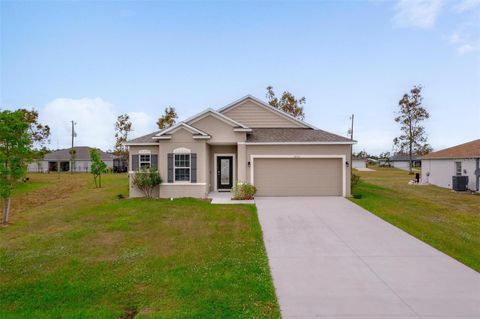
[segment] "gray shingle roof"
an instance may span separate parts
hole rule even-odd
[[[409,154],[402,153],[398,153],[396,154],[395,154],[388,159],[391,161],[409,161]],[[413,153],[412,160],[418,160],[418,156],[414,154]]]
[[[160,130],[149,134],[127,141],[127,143],[156,143],[156,142],[153,138],[154,136],[160,132],[162,131]]]
[[[64,149],[52,152],[45,155],[44,158],[45,161],[69,161],[71,158],[70,152],[71,148],[67,148],[69,149]],[[73,147],[76,151],[76,155],[75,160],[90,160],[90,153],[91,147],[83,146]],[[100,155],[102,160],[113,160],[117,156],[99,150]]]
[[[247,134],[247,142],[352,142],[351,139],[321,130],[305,128],[257,128],[252,130],[252,132]]]
[[[352,155],[352,160],[357,160],[361,161],[359,160],[366,161],[369,159],[363,157],[353,156]]]

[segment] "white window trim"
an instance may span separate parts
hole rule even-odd
[[[151,159],[151,154],[142,154],[140,153],[138,154],[139,158],[139,170],[142,169],[142,164],[148,163],[149,167],[148,166],[149,170],[151,167],[151,163],[152,157]],[[148,156],[149,160],[147,161],[143,161],[141,160],[142,156]]]
[[[174,183],[179,183],[190,184],[191,182],[191,153],[189,152],[182,153],[178,152],[180,153],[174,153],[173,158],[173,173]],[[188,155],[189,157],[189,167],[177,167],[176,165],[176,161],[175,157],[178,155]],[[182,169],[188,168],[189,170],[189,179],[187,180],[176,181],[176,170],[177,168]]]
[[[346,197],[347,190],[346,175],[346,155],[255,155],[251,154],[250,157],[250,183],[254,186],[254,163],[256,158],[316,158],[320,159],[325,158],[337,158],[342,160],[342,197]]]
[[[174,149],[173,152],[175,154],[190,154],[191,152],[191,150],[187,148],[181,147]]]
[[[214,191],[218,191],[217,178],[217,157],[227,156],[231,156],[232,158],[233,166],[232,168],[233,172],[232,181],[232,185],[235,185],[236,183],[237,178],[236,173],[236,154],[234,153],[215,153],[214,156]]]

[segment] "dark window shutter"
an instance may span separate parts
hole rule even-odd
[[[174,164],[173,166],[174,154],[172,153],[168,153],[167,158],[167,165],[168,179],[167,177],[168,183],[173,183],[174,181],[174,177],[173,179],[174,173]]]
[[[151,155],[151,169],[154,170],[158,170],[158,155]]]
[[[139,169],[139,155],[132,155],[132,170],[134,171],[138,171]]]
[[[197,181],[197,155],[196,153],[192,153],[191,156],[191,183],[196,183]]]

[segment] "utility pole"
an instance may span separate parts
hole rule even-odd
[[[73,151],[74,143],[74,138],[76,134],[75,133],[75,129],[74,127],[76,124],[72,119],[71,124],[71,147]]]
[[[353,144],[351,144],[350,147],[350,181],[353,174]],[[353,134],[354,118],[354,114],[352,114],[350,118],[351,120],[351,126],[349,130],[351,140],[353,140]],[[352,191],[352,186],[350,182],[350,191]]]
[[[74,139],[76,136],[75,129],[76,121],[75,123],[72,119],[71,124],[71,148],[70,153],[71,157],[70,166],[70,172],[72,173],[74,172],[75,164],[76,153],[74,149]]]
[[[353,140],[354,124],[354,114],[352,114],[350,118],[351,119],[351,123],[350,136],[351,140]]]

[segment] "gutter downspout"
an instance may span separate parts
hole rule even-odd
[[[478,173],[480,170],[480,158],[477,158],[476,161],[476,168],[475,173],[477,173],[476,175],[476,191],[478,192],[480,189],[480,174],[478,174]]]

